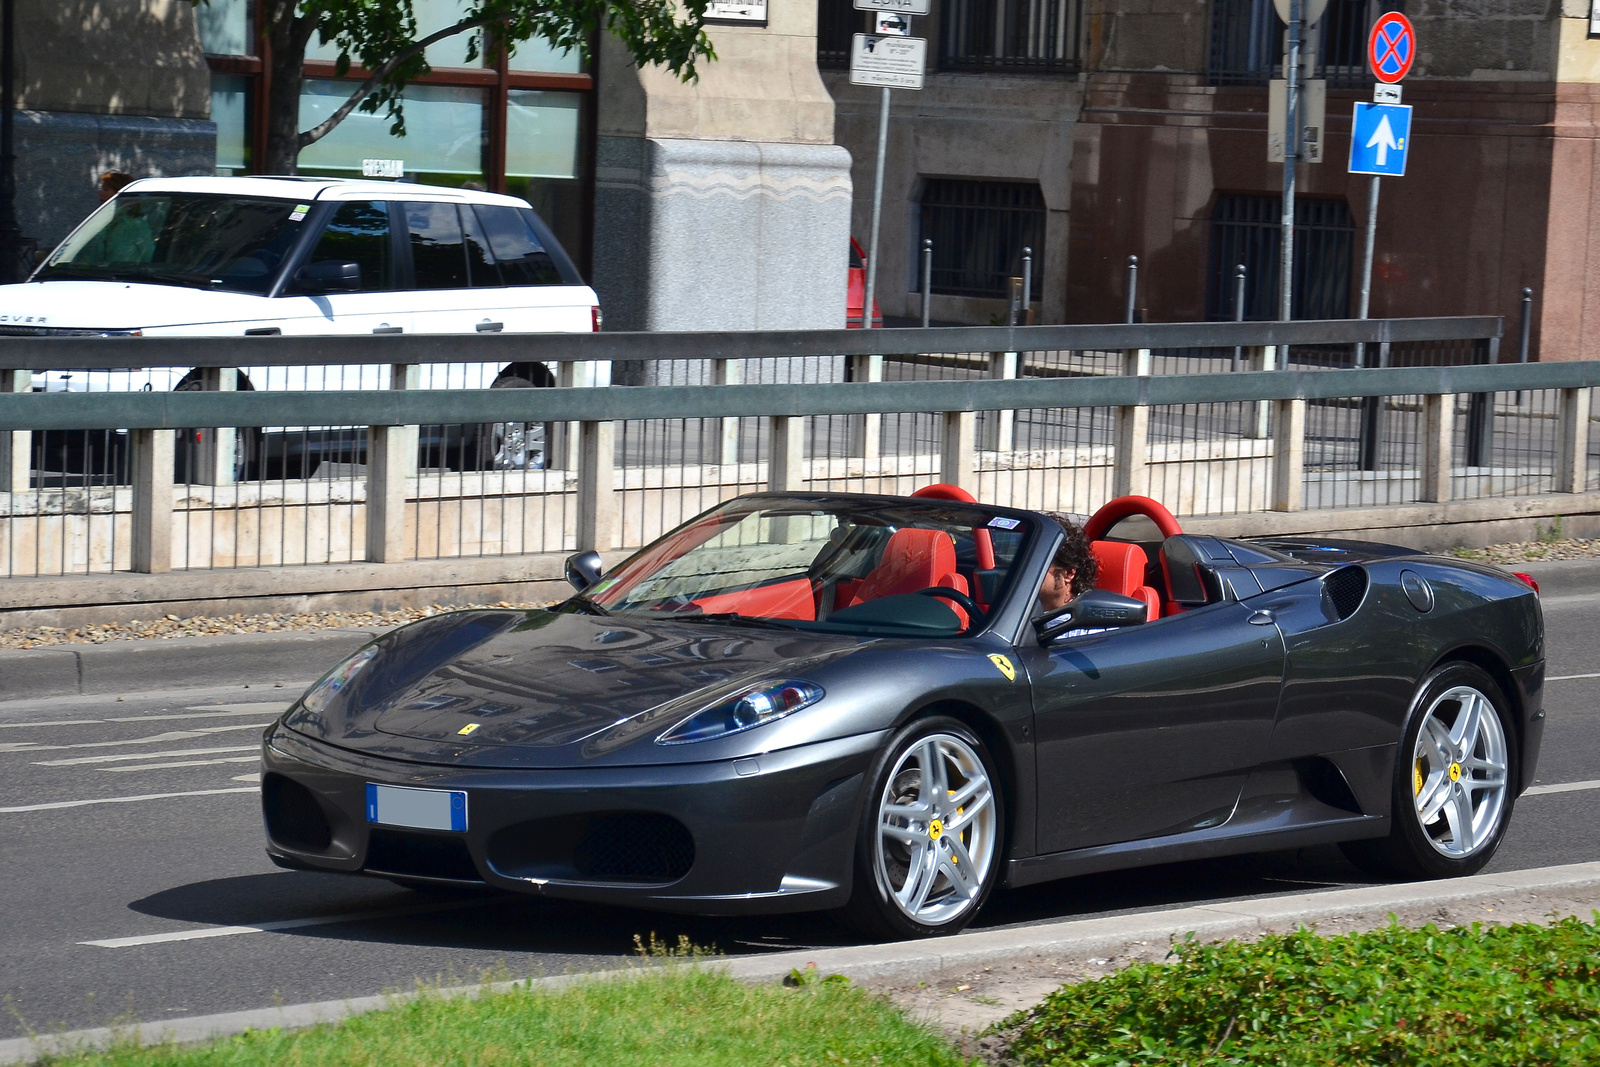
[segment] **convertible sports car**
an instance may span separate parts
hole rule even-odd
[[[883,936],[923,936],[960,930],[1001,880],[1013,886],[1119,867],[1339,841],[1365,868],[1390,877],[1441,877],[1478,871],[1498,848],[1518,794],[1532,779],[1542,737],[1543,623],[1534,582],[1487,567],[1364,542],[1190,536],[1154,499],[1112,500],[1084,528],[1099,563],[1098,588],[1038,618],[1039,591],[1065,532],[1048,514],[978,504],[956,487],[932,486],[909,498],[811,493],[746,495],[709,510],[635,554],[603,579],[594,553],[568,560],[578,595],[548,610],[467,610],[429,618],[377,638],[314,684],[264,736],[262,794],[269,853],[279,865],[703,913],[841,909],[854,924]]]

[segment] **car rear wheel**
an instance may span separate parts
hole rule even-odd
[[[1509,726],[1505,697],[1497,682],[1479,667],[1468,663],[1449,663],[1433,673],[1422,684],[1399,749],[1393,785],[1392,830],[1384,839],[1347,843],[1343,849],[1360,867],[1381,875],[1413,879],[1450,877],[1475,873],[1489,862],[1504,836],[1513,805],[1512,768],[1516,766],[1516,736]]]
[[[544,423],[516,423],[480,423],[472,428],[467,455],[473,470],[535,470],[545,468],[546,427]],[[505,375],[492,382],[491,389],[536,388],[536,383],[520,376]]]
[[[941,717],[916,721],[901,731],[876,762],[857,843],[854,891],[845,916],[851,924],[872,935],[894,938],[924,937],[958,932],[978,913],[999,877],[1004,813],[994,763],[982,741],[957,720]]]

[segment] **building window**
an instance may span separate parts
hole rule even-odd
[[[820,69],[848,69],[853,35],[870,31],[870,12],[855,11],[850,0],[818,0],[817,62]]]
[[[480,40],[480,58],[466,65],[467,35],[445,39],[426,50],[431,72],[409,83],[404,93],[406,137],[390,136],[388,117],[356,110],[328,135],[299,154],[302,173],[345,177],[360,176],[364,159],[400,160],[407,180],[450,186],[472,185],[527,198],[549,224],[582,272],[587,273],[591,240],[593,79],[577,53],[554,49],[541,40],[521,42],[510,55],[489,36]],[[211,0],[197,8],[198,31],[212,74],[212,108],[218,127],[218,172],[249,173],[265,147],[265,129],[261,107],[265,41],[253,18],[254,0]],[[354,67],[341,79],[336,69],[337,49],[313,39],[307,50],[298,128],[313,127],[342,103],[366,75]],[[464,0],[414,0],[419,32],[427,34],[460,20]]]
[[[1271,0],[1213,0],[1208,74],[1211,85],[1265,85],[1270,78],[1281,77],[1285,27],[1277,15]],[[1364,88],[1373,82],[1366,66],[1365,48],[1370,27],[1381,12],[1401,9],[1401,4],[1384,0],[1329,0],[1328,10],[1308,38],[1319,39],[1318,77],[1326,78],[1331,88]]]
[[[939,35],[939,65],[941,69],[964,70],[1016,69],[1048,71],[1075,71],[1078,67],[1078,0],[945,0],[941,9]]]
[[[1218,196],[1211,223],[1207,313],[1211,320],[1235,319],[1235,271],[1241,263],[1246,271],[1244,319],[1269,321],[1279,316],[1278,284],[1281,255],[1281,196],[1254,194],[1223,194]],[[1291,308],[1295,319],[1334,319],[1348,317],[1355,226],[1346,200],[1297,197],[1295,205],[1295,261]]]
[[[933,241],[932,292],[949,295],[1006,299],[1010,293],[1010,278],[1022,275],[1023,247],[1032,247],[1034,255],[1030,301],[1039,300],[1042,277],[1042,251],[1047,210],[1038,184],[954,179],[927,179],[921,201],[921,238]]]

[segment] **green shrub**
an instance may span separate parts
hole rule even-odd
[[[1370,933],[1325,938],[1303,931],[1250,943],[1181,943],[1171,963],[1136,965],[1097,981],[1062,987],[1037,1008],[1001,1025],[1017,1031],[1011,1054],[1023,1065],[1279,1065],[1301,1067],[1402,1064],[1412,1067],[1600,1064],[1600,928],[1575,918],[1543,926],[1411,930],[1395,925]]]

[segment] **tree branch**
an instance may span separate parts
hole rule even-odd
[[[376,88],[399,64],[421,52],[436,42],[488,23],[491,18],[481,15],[468,18],[418,41],[397,53],[371,74],[344,104],[325,120],[309,130],[298,134],[299,148],[303,149],[327,135],[354,110],[356,106]]]

